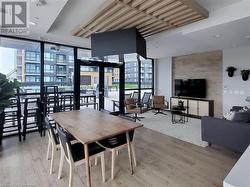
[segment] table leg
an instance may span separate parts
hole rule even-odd
[[[91,180],[90,169],[89,154],[88,148],[88,144],[84,144],[85,158],[85,165],[86,169],[87,183],[87,187],[91,187]]]
[[[131,175],[133,175],[134,174],[132,160],[131,149],[131,145],[129,136],[129,132],[127,130],[126,135],[128,150],[129,162],[131,171]]]
[[[96,101],[96,97],[94,97],[94,109],[96,109],[96,103],[95,105]]]

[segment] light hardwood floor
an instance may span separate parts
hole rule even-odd
[[[135,143],[138,165],[133,176],[130,175],[127,151],[122,150],[116,160],[115,178],[112,182],[110,179],[110,154],[106,153],[106,183],[102,183],[100,160],[97,166],[92,166],[92,179],[94,187],[104,186],[107,187],[113,187],[117,186],[122,187],[162,187],[166,186],[173,187],[211,187],[222,186],[222,181],[238,159],[239,155],[217,147],[207,148],[199,147],[162,134],[145,128],[142,128],[136,131],[135,137]],[[2,148],[0,148],[0,186],[13,186],[17,187],[25,186],[34,187],[38,186],[45,187],[49,186],[54,187],[58,186],[61,187],[68,186],[68,174],[69,169],[67,164],[64,164],[61,181],[57,179],[59,160],[59,150],[56,154],[57,159],[55,161],[54,173],[49,176],[49,161],[46,160],[47,138],[42,138],[36,133],[27,135],[26,142],[19,143],[17,137],[4,139]],[[81,166],[75,171],[74,180],[74,186],[86,186],[85,169]]]

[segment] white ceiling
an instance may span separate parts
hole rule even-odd
[[[211,12],[212,11],[213,11],[226,7],[235,3],[237,3],[242,0],[195,0],[204,7],[207,7],[205,8]]]
[[[198,52],[242,46],[250,45],[250,41],[245,37],[250,35],[250,0],[195,0],[209,10],[210,14],[210,18],[183,27],[178,29],[161,33],[147,39],[148,52],[148,56],[154,58],[161,58],[174,56]],[[36,25],[31,25],[31,32],[28,38],[39,39],[83,47],[90,47],[90,40],[72,36],[71,31],[74,28],[84,20],[86,22],[95,15],[95,14],[105,1],[106,0],[47,0],[47,5],[37,7],[34,2],[31,5],[31,21],[36,23]],[[218,39],[214,35],[222,35]]]
[[[250,35],[250,0],[196,0],[199,2],[206,8],[210,9],[210,17],[206,19],[169,32],[164,32],[160,34],[147,39],[148,56],[152,58],[169,58],[175,56],[201,52],[213,50],[221,50],[229,48],[245,46],[250,45],[250,41],[245,37]],[[215,37],[220,34],[219,38]]]
[[[179,32],[165,33],[148,41],[148,55],[155,58],[160,58],[169,57],[188,54],[214,50],[220,50],[237,47],[250,46],[250,40],[246,37],[250,35],[250,15],[249,17],[223,24],[215,26],[205,29],[185,34]]]

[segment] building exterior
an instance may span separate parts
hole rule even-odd
[[[54,85],[58,85],[60,91],[73,91],[73,86],[74,64],[74,60],[73,56],[64,54],[60,52],[54,51],[45,51],[44,58],[44,82],[45,86]],[[16,50],[16,55],[15,53],[16,58],[15,62],[16,76],[17,80],[22,83],[22,91],[26,93],[33,92],[40,92],[40,71],[41,66],[40,61],[40,51]]]
[[[129,61],[125,63],[125,80],[126,84],[134,85],[137,84],[138,86],[139,79],[139,75],[138,73],[139,69],[138,62],[136,61]],[[152,65],[152,61],[150,60],[145,60],[141,61],[141,84],[142,88],[148,88],[152,87],[153,73]]]
[[[74,69],[74,60],[72,52],[66,52],[48,49],[49,50],[45,50],[44,57],[44,82],[45,86],[52,85],[56,85],[59,87],[59,91],[73,91]],[[15,49],[15,67],[13,71],[15,73],[14,77],[16,77],[18,81],[22,83],[22,91],[26,93],[35,92],[40,92],[40,73],[41,69],[40,56],[40,50],[36,51],[27,50],[23,50]],[[99,71],[98,67],[81,66],[81,89],[95,89],[99,82]],[[126,84],[137,85],[139,81],[138,70],[138,61],[132,61],[130,62],[126,62],[125,67],[125,80]],[[142,88],[147,88],[152,85],[152,78],[153,74],[152,69],[152,64],[151,60],[146,60],[141,63],[141,83]],[[105,85],[109,88],[119,83],[119,68],[105,68]]]
[[[81,89],[95,89],[99,83],[99,68],[97,67],[86,66],[82,66],[80,76],[81,74],[81,81],[80,79],[81,85]],[[112,87],[114,82],[113,81],[113,75],[114,73],[113,68],[106,68],[105,71],[105,86]]]

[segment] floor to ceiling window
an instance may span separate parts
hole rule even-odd
[[[92,59],[91,56],[91,50],[86,49],[82,49],[78,48],[77,51],[77,59],[84,61],[86,60],[87,61]]]
[[[125,67],[125,94],[130,94],[133,96],[142,98],[144,93],[146,92],[154,94],[153,93],[154,86],[153,77],[153,68],[154,64],[152,59],[145,59],[141,57],[140,57],[136,54],[126,54],[124,55]]]
[[[154,88],[153,77],[153,60],[151,59],[145,59],[141,57],[140,58],[140,65],[141,69],[140,73],[141,85],[140,84],[141,90],[141,98],[142,98],[145,92],[154,94],[153,93]]]
[[[73,91],[74,87],[74,52],[73,48],[63,46],[59,45],[49,44],[45,44],[44,59],[44,85],[47,86],[58,86],[59,90],[59,92],[64,92]]]
[[[0,73],[5,74],[9,80],[17,79],[20,83],[20,89],[21,93],[36,93],[40,92],[40,82],[41,78],[40,73],[41,64],[40,59],[40,43],[38,42],[25,41],[14,39],[0,37]]]
[[[125,89],[128,90],[139,89],[139,73],[138,75],[139,69],[139,63],[137,59],[137,54],[126,54],[124,55],[125,67]]]
[[[152,59],[144,59],[135,54],[125,54],[124,56],[125,66],[124,64],[125,72],[124,76],[125,80],[125,90],[120,90],[121,79],[123,82],[123,75],[120,75],[120,59],[119,55],[116,55],[105,57],[103,62],[96,61],[91,56],[91,51],[92,50],[38,41],[28,40],[19,38],[0,36],[0,72],[6,75],[9,80],[17,79],[20,83],[21,93],[30,94],[43,93],[44,87],[40,86],[58,86],[60,92],[73,92],[77,93],[76,89],[74,89],[75,83],[74,73],[77,71],[75,61],[76,58],[82,62],[90,63],[94,63],[96,67],[82,66],[79,73],[80,75],[80,89],[81,94],[84,93],[92,93],[96,94],[97,101],[100,88],[100,69],[97,64],[100,63],[102,64],[107,63],[106,65],[101,65],[103,72],[102,87],[105,99],[104,106],[110,110],[117,102],[118,104],[122,93],[129,93],[137,95],[138,99],[142,98],[145,92],[149,92],[153,93],[154,86],[153,82],[154,72],[154,64]],[[44,57],[45,58],[41,59],[41,51]]]

